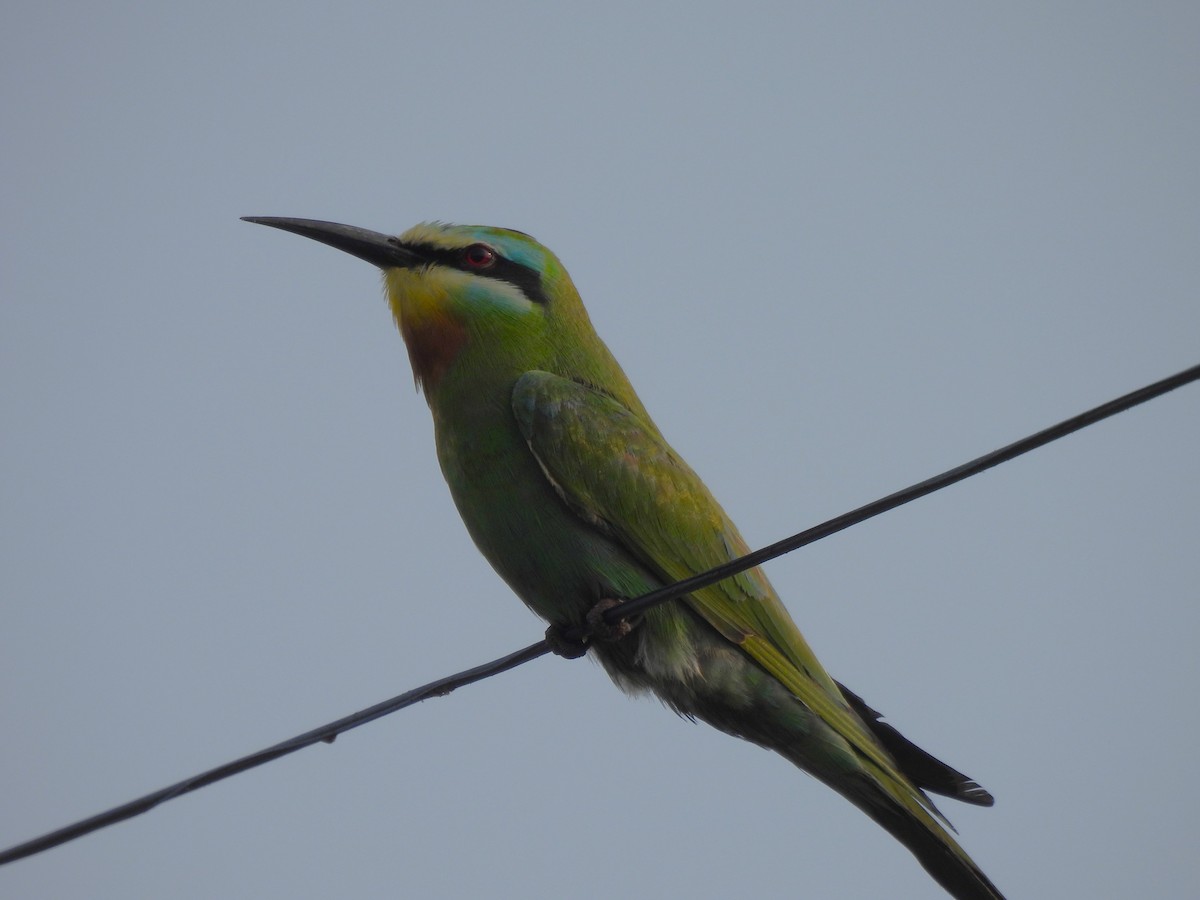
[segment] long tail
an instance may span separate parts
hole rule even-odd
[[[917,747],[887,723],[857,695],[838,684],[847,701],[887,753],[894,765],[884,766],[862,754],[847,772],[845,756],[840,764],[827,770],[820,762],[823,756],[813,754],[808,738],[790,746],[774,747],[790,760],[846,797],[909,849],[926,870],[956,900],[1003,900],[1002,894],[954,838],[948,823],[925,793],[926,790],[978,805],[991,806],[994,798],[976,782]],[[836,753],[823,758],[837,759]]]
[[[857,791],[843,783],[835,787],[909,849],[932,877],[956,900],[1003,900],[1002,894],[940,823],[922,809],[915,810],[897,800],[872,777],[864,773],[862,783]]]

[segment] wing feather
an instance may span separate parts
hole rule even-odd
[[[705,485],[650,424],[607,395],[591,387],[545,372],[524,373],[513,390],[513,410],[525,439],[547,477],[572,510],[619,540],[633,556],[667,581],[679,580],[749,552],[746,544]],[[689,595],[684,601],[729,641],[737,645],[842,737],[880,778],[894,783],[894,791],[936,813],[930,802],[897,769],[894,761],[852,708],[816,658],[764,575],[756,568]]]

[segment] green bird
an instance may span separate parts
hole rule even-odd
[[[382,269],[390,306],[433,417],[438,460],[459,512],[479,550],[518,596],[551,626],[547,635],[565,656],[583,652],[565,636],[572,627],[596,632],[610,606],[743,555],[749,548],[708,489],[661,435],[619,365],[595,331],[569,275],[556,256],[526,233],[497,227],[421,224],[396,237],[325,221],[269,217],[246,220],[283,229],[338,248]],[[994,800],[979,784],[915,746],[824,670],[763,573],[756,568],[646,612],[636,623],[613,629],[586,644],[620,688],[632,693],[651,691],[677,712],[774,751],[839,792],[902,842],[945,889],[956,898],[1001,898],[1001,894],[955,840],[926,791],[988,807]]]

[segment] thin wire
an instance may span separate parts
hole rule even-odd
[[[1200,378],[1199,365],[1130,393],[1004,447],[725,564],[631,600],[605,612],[604,619],[610,624],[717,582],[967,478]],[[447,695],[459,687],[496,675],[549,653],[551,648],[544,639],[514,653],[427,684],[290,739],[179,782],[168,787],[0,852],[0,865],[30,856],[152,809],[161,803],[320,742],[332,743],[338,735],[429,698]],[[571,629],[563,636],[581,641],[585,636],[580,629]]]
[[[342,733],[429,698],[447,695],[457,688],[516,667],[549,652],[550,648],[544,640],[521,650],[487,663],[429,683],[305,733],[188,778],[155,792],[0,852],[0,865],[36,854],[112,824],[141,814],[169,800],[320,742],[331,743]]]
[[[1142,388],[1131,392],[992,452],[739,558],[637,598],[605,611],[602,618],[610,625],[622,618],[638,614],[661,602],[698,590],[919,498],[951,485],[1196,380],[1200,379],[1200,364]]]

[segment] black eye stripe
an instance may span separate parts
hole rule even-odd
[[[423,244],[405,244],[404,247],[431,263],[468,272],[476,276],[492,278],[510,283],[519,289],[530,301],[542,305],[548,304],[548,298],[543,289],[540,274],[534,269],[506,258],[492,248],[496,255],[494,264],[484,269],[473,268],[464,261],[463,251],[467,248],[451,249]]]

